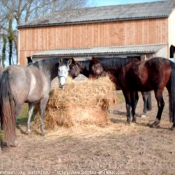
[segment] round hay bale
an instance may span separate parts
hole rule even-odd
[[[116,104],[118,100],[117,99],[116,91],[115,86],[108,77],[103,77],[96,80],[88,80],[77,82],[71,79],[68,80],[66,85],[64,88],[54,87],[51,91],[49,100],[47,104],[45,115],[45,129],[54,129],[59,126],[69,127],[77,125],[93,124],[94,125],[103,126],[107,124],[108,120],[108,108],[112,105]],[[40,114],[37,114],[33,124],[40,126]]]

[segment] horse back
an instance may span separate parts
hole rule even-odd
[[[120,81],[122,85],[126,88],[127,88],[139,91],[148,91],[159,88],[163,87],[162,84],[167,84],[168,80],[169,81],[171,73],[171,68],[170,61],[166,59],[162,59],[162,58],[157,57],[149,60],[143,61],[132,61],[124,66],[122,69],[120,76]]]

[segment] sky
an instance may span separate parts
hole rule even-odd
[[[138,3],[146,2],[159,1],[157,0],[94,0],[94,2],[96,5],[97,6],[103,6],[114,5],[123,4]]]

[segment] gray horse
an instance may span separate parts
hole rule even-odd
[[[1,76],[0,87],[1,91],[0,92],[0,108],[1,126],[4,131],[5,141],[7,146],[15,146],[16,134],[15,129],[16,131],[16,120],[19,115],[21,111],[22,106],[24,103],[28,103],[29,107],[27,127],[27,132],[30,133],[30,122],[33,111],[35,104],[39,103],[41,112],[41,134],[43,135],[45,134],[44,127],[44,118],[45,110],[48,99],[51,86],[51,82],[57,75],[59,80],[59,86],[62,87],[65,85],[67,76],[68,76],[69,66],[71,62],[70,60],[55,58],[45,59],[32,63],[26,67],[17,65],[8,66],[3,72]]]

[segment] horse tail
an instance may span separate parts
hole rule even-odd
[[[4,140],[9,148],[10,145],[14,145],[15,140],[16,136],[16,122],[14,108],[14,101],[13,99],[9,82],[9,75],[8,71],[4,71],[1,77],[0,86],[0,110],[1,122],[1,126],[3,130],[4,136]]]
[[[170,62],[172,70],[170,80],[169,80],[167,88],[169,92],[169,104],[170,102],[169,106],[170,122],[171,122],[175,123],[175,63],[171,61]]]
[[[148,91],[147,94],[148,95],[147,102],[147,109],[148,111],[152,110],[152,104],[151,95],[151,91]]]

